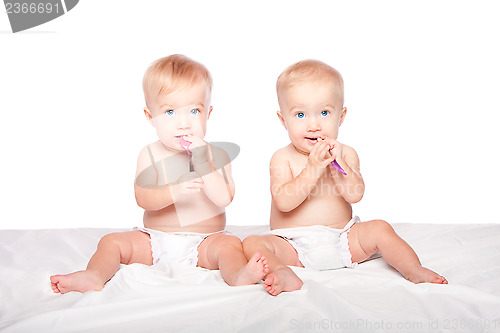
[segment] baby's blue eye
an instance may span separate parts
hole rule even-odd
[[[167,110],[165,113],[168,115],[173,115],[174,113],[174,111],[172,110]]]
[[[193,109],[189,112],[194,115],[195,115],[199,113],[200,111],[197,109]]]
[[[299,118],[301,118],[305,117],[305,114],[303,112],[300,112],[295,115]]]
[[[326,116],[330,113],[329,112],[328,110],[325,110],[321,111],[321,113],[322,116]]]

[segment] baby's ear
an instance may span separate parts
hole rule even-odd
[[[147,107],[144,108],[144,113],[147,119],[152,126],[154,126],[152,119],[152,117],[151,113]]]
[[[345,107],[343,107],[342,110],[340,117],[339,124],[339,126],[342,125],[343,121],[344,122],[347,110],[347,108]]]
[[[280,110],[278,110],[277,113],[278,117],[280,120],[285,129],[287,129],[286,123],[283,116],[282,115]]]
[[[211,114],[213,110],[213,108],[214,107],[210,106],[208,113],[207,119],[209,119]]]

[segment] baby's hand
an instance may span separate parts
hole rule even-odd
[[[342,156],[343,156],[342,152],[343,146],[341,143],[336,140],[327,138],[328,137],[322,137],[321,140],[322,141],[326,142],[329,146],[330,153],[334,159],[338,160],[342,160]]]
[[[203,187],[204,183],[200,176],[194,172],[190,172],[185,174],[181,177],[176,182],[172,184],[172,194],[174,202],[182,196],[200,192]]]
[[[195,136],[191,135],[186,135],[188,136],[184,136],[184,139],[192,143],[191,144],[188,148],[192,151],[198,149],[196,148],[205,147],[207,144],[207,142]],[[200,148],[199,150],[201,150]]]
[[[203,163],[209,160],[208,149],[208,143],[203,140],[195,136],[191,135],[187,136],[185,136],[185,140],[192,142],[188,149],[192,152],[193,158],[193,163],[198,164]]]
[[[311,151],[308,158],[307,165],[314,170],[314,175],[319,177],[326,171],[326,167],[334,160],[334,157],[329,154],[330,145],[324,140],[319,140],[314,146]]]

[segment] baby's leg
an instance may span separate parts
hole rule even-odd
[[[149,235],[139,231],[133,231],[108,234],[101,238],[98,245],[97,250],[90,260],[86,270],[80,271],[65,275],[55,275],[50,278],[54,292],[63,294],[72,291],[85,292],[91,290],[99,291],[103,288],[105,283],[117,272],[121,264],[140,263],[148,265],[152,265],[152,256]]]
[[[264,281],[264,285],[266,289],[271,295],[275,296],[284,291],[290,291],[299,290],[303,284],[302,280],[286,265],[303,267],[294,248],[285,240],[280,237],[273,235],[266,235],[262,236],[250,236],[243,240],[243,245],[244,251],[247,257],[253,256],[257,253],[261,253],[267,260],[269,267],[269,272]]]
[[[397,270],[407,279],[412,282],[417,283],[426,282],[444,284],[448,283],[445,278],[430,270],[422,266],[414,250],[401,238],[397,235],[393,229],[387,222],[380,220],[375,220],[366,222],[354,224],[348,234],[348,242],[353,262],[361,262],[365,260],[375,253],[380,252],[386,262]]]
[[[268,272],[268,265],[265,257],[257,253],[248,261],[243,252],[241,241],[238,237],[221,233],[217,233],[207,237],[198,247],[198,266],[210,269],[219,269],[224,280],[231,286],[237,286],[254,284],[260,281]]]

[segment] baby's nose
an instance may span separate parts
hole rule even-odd
[[[179,129],[181,129],[190,128],[191,126],[190,121],[188,117],[184,115],[181,115],[178,120],[178,124],[177,125]]]
[[[310,117],[308,123],[308,130],[311,131],[316,131],[321,130],[320,124],[318,120],[314,117]]]

